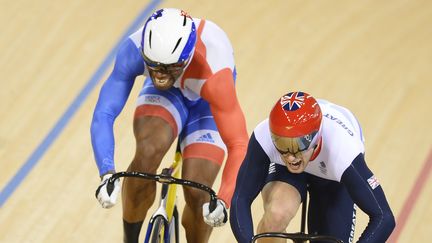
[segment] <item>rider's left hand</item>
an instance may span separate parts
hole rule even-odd
[[[204,221],[209,225],[213,227],[217,227],[222,226],[227,222],[228,218],[227,208],[225,204],[222,200],[218,199],[216,208],[212,211],[210,212],[209,206],[208,202],[203,205],[203,213]]]

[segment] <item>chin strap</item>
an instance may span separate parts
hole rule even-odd
[[[315,159],[319,154],[321,150],[322,144],[322,137],[320,137],[319,140],[317,147],[315,148],[310,160],[311,161]]]

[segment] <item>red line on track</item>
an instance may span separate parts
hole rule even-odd
[[[422,169],[421,170],[419,175],[410,193],[403,206],[402,210],[398,216],[396,222],[396,227],[391,236],[388,242],[392,243],[396,243],[411,213],[411,212],[414,207],[426,182],[429,177],[432,167],[432,149],[431,149]]]

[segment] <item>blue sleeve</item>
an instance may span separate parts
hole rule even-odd
[[[231,201],[230,218],[230,222],[232,230],[238,242],[243,243],[249,243],[254,235],[251,211],[251,205],[254,200],[263,187],[268,173],[270,161],[268,157],[256,139],[253,133],[249,142],[247,153],[238,173],[235,190]]]
[[[359,154],[354,160],[352,164],[347,168],[342,176],[341,182],[345,185],[349,193],[355,204],[357,204],[361,210],[369,216],[369,222],[366,228],[361,235],[359,239],[361,243],[365,242],[372,243],[385,242],[389,237],[395,226],[395,220],[393,214],[387,201],[383,190],[380,185],[374,188],[368,183],[368,179],[372,177],[373,174],[366,165],[363,154]]]
[[[136,77],[144,73],[144,64],[138,48],[129,38],[120,45],[113,70],[101,88],[98,100],[93,114],[93,118],[91,124],[91,138],[95,160],[99,171],[99,175],[103,175],[109,171],[115,171],[114,160],[114,142],[113,127],[115,119],[119,115],[125,104],[128,98],[134,83]]]

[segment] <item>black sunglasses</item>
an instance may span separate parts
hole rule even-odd
[[[185,68],[188,62],[188,60],[180,61],[176,63],[166,64],[158,62],[153,61],[146,57],[143,52],[141,52],[142,58],[143,56],[144,61],[149,69],[153,71],[164,72],[180,71],[181,70]]]

